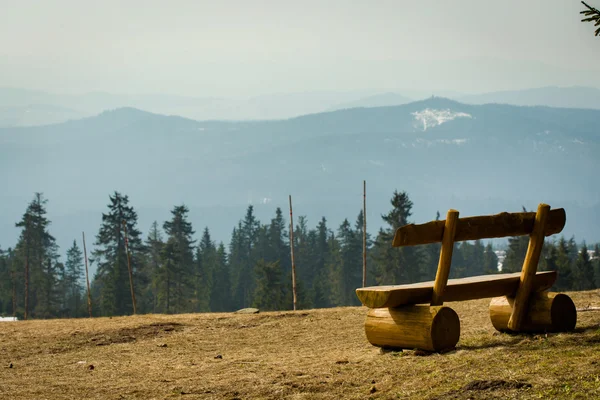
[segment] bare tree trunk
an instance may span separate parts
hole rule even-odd
[[[129,274],[130,288],[132,300],[133,312],[134,316],[136,313],[136,301],[134,287],[132,271],[130,259],[129,247],[128,246],[128,241],[127,226],[125,221],[123,221],[123,224],[125,236],[125,247],[127,258],[128,272]]]
[[[88,264],[87,252],[86,247],[85,236],[84,232],[82,232],[83,244],[84,251],[85,267],[86,274],[87,294],[87,300],[89,317],[92,318],[92,306],[91,295],[89,279]]]
[[[363,272],[362,287],[366,287],[367,273],[367,243],[366,220],[366,179],[363,182]]]
[[[291,195],[289,195],[290,217],[290,244],[291,256],[292,278],[293,300],[293,310],[295,311],[297,307],[297,303],[296,280],[296,275],[294,255],[294,247],[293,224],[292,201]]]
[[[29,256],[28,252],[29,250],[30,249],[26,248],[25,261],[25,303],[24,316],[24,320],[27,320],[28,316],[29,298]]]

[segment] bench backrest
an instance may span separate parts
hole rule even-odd
[[[494,215],[477,216],[458,219],[455,232],[454,241],[463,241],[528,235],[532,233],[536,214],[535,212],[528,212],[510,213],[505,212]],[[417,225],[411,224],[398,228],[395,234],[392,245],[394,247],[421,245],[442,242],[446,220],[437,220]],[[544,236],[549,236],[561,232],[566,224],[566,214],[563,208],[549,210]]]

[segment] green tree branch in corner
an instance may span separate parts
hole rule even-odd
[[[582,14],[588,18],[586,18],[582,19],[582,22],[594,22],[594,26],[595,26],[599,27],[595,30],[595,36],[600,36],[600,10],[590,6],[583,1],[582,2],[583,5],[589,9],[585,10],[584,10],[579,13]]]

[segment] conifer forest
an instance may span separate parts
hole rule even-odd
[[[130,315],[136,307],[136,313],[228,312],[247,307],[256,307],[262,310],[287,310],[292,308],[292,297],[289,218],[286,210],[276,208],[270,221],[258,221],[251,204],[232,230],[229,244],[217,243],[212,239],[209,227],[194,227],[189,221],[186,205],[173,206],[169,221],[154,221],[149,232],[141,232],[138,226],[138,216],[125,194],[113,192],[102,216],[99,232],[88,232],[87,245],[88,268],[95,273],[89,277],[90,297],[88,305],[84,246],[81,233],[74,228],[72,242],[58,244],[52,234],[52,223],[47,217],[47,209],[52,203],[40,193],[36,193],[15,225],[21,232],[14,248],[0,248],[0,315],[29,319],[88,317],[90,310],[93,316]],[[298,309],[360,305],[354,290],[362,285],[363,241],[363,213],[361,209],[356,215],[346,219],[337,227],[329,226],[326,216],[317,221],[310,221],[303,215],[294,218],[294,248],[297,277]],[[367,285],[398,284],[434,280],[438,263],[440,244],[392,249],[391,243],[396,228],[411,222],[413,204],[406,192],[393,191],[389,212],[381,216],[384,225],[374,236],[367,234]],[[558,291],[587,290],[600,287],[600,246],[574,242],[574,238],[550,237],[544,246],[539,270],[558,270],[558,279],[553,289]],[[499,273],[499,261],[493,244],[476,241],[455,243],[450,278]],[[501,272],[520,272],[528,243],[528,236],[509,238]]]

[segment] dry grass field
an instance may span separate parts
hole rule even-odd
[[[290,312],[267,312],[253,315],[227,314],[148,315],[131,317],[9,322],[0,323],[0,399],[171,399],[244,399],[257,398],[276,399],[403,398],[446,399],[541,398],[600,398],[600,311],[579,312],[576,332],[567,334],[529,335],[512,335],[496,333],[488,320],[488,299],[458,303],[447,303],[460,315],[462,334],[456,350],[443,354],[422,354],[418,351],[384,352],[368,343],[362,330],[367,309],[358,307]],[[600,307],[600,291],[571,293],[578,308]]]

